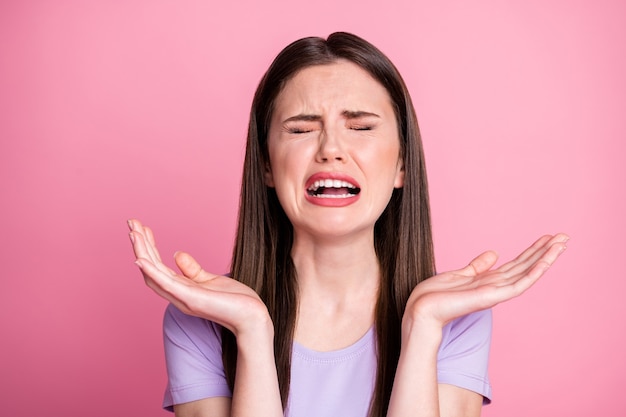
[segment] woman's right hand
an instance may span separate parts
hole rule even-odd
[[[210,320],[227,328],[238,338],[243,334],[250,334],[266,328],[273,332],[272,322],[266,307],[256,292],[244,284],[231,278],[206,272],[188,253],[178,252],[174,255],[176,264],[182,273],[182,275],[167,267],[162,261],[156,246],[152,231],[137,220],[129,220],[130,237],[137,262],[147,285],[159,295],[173,304],[184,313]]]

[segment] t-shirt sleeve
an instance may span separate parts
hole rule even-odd
[[[488,365],[492,326],[492,313],[489,309],[467,315],[454,320],[444,327],[442,342],[439,350],[437,370],[439,383],[449,384],[473,391],[482,395],[484,404],[490,404],[492,394],[488,374]]]
[[[213,322],[184,314],[174,306],[169,304],[165,312],[163,326],[163,336],[168,382],[164,397],[163,406],[166,410],[173,411],[173,405],[213,397],[231,397],[232,394],[228,386],[222,362],[221,327]]]

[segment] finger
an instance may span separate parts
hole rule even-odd
[[[148,260],[141,258],[135,262],[140,269],[144,278],[145,284],[161,297],[173,304],[182,311],[188,314],[190,313],[186,303],[182,301],[185,297],[185,293],[189,290],[189,286],[176,275],[170,275],[160,270]]]
[[[144,237],[144,229],[143,225],[137,219],[132,219],[128,220],[128,224],[130,231],[129,236],[131,241],[133,245],[133,249],[137,258],[145,258],[150,259],[151,257],[147,249],[145,244],[144,239],[139,239]]]
[[[204,282],[212,279],[218,275],[211,274],[203,270],[199,263],[190,255],[184,252],[177,252],[174,256],[175,261],[178,267],[185,276],[190,279],[196,282]]]
[[[503,272],[507,272],[509,270],[513,267],[525,261],[534,255],[537,251],[541,250],[552,237],[551,235],[544,235],[538,239],[529,247],[514,259],[500,266],[498,269]]]
[[[153,231],[148,227],[144,227],[144,230],[148,248],[151,253],[151,255],[155,257],[159,262],[162,262],[162,260],[159,252],[156,246]]]
[[[499,271],[506,272],[510,277],[518,274],[522,274],[534,267],[534,265],[541,261],[548,262],[549,265],[557,259],[552,255],[559,254],[566,247],[566,243],[570,238],[564,234],[557,234],[549,239],[548,241],[541,246],[536,248],[521,260],[511,262],[504,271],[498,268]]]
[[[169,275],[162,272],[153,264],[147,260],[139,258],[136,262],[143,274],[147,285],[160,296],[176,306],[180,310],[185,313],[190,315],[207,318],[218,323],[234,332],[234,327],[230,324],[229,310],[228,301],[222,297],[206,297],[210,294],[214,296],[222,291],[207,291],[188,278],[178,275]],[[184,254],[181,259],[189,260],[195,262],[191,256]],[[197,276],[212,275],[207,273],[201,269]]]
[[[539,260],[533,263],[522,273],[516,275],[509,279],[504,287],[510,287],[514,295],[513,296],[519,295],[528,289],[537,282],[538,279],[545,274],[545,273],[565,250],[566,246],[564,242],[554,242]]]
[[[482,309],[494,307],[496,305],[521,295],[537,282],[542,275],[543,275],[549,266],[545,263],[535,264],[535,266],[525,274],[516,276],[517,279],[489,283],[477,286],[474,291],[476,296],[475,300],[476,306]]]
[[[153,263],[157,261],[151,254],[147,247],[146,240],[144,235],[139,229],[135,229],[129,233],[130,238],[133,245],[133,249],[137,258],[143,258],[148,260]]]
[[[145,226],[138,221],[134,220],[130,223],[132,232],[135,236],[140,235],[143,239],[144,244],[147,256],[153,263],[159,261],[160,261],[160,257],[154,247],[154,241],[152,231],[146,226]],[[152,239],[149,238],[152,236]]]
[[[164,273],[172,275],[177,275],[174,271],[162,263],[159,256],[155,255],[155,251],[150,249],[151,245],[147,241],[142,229],[136,227],[130,234],[131,241],[133,242],[133,248],[137,259],[145,259],[153,264],[153,265]]]
[[[487,271],[493,267],[497,261],[499,255],[494,251],[486,251],[472,260],[467,266],[459,271],[460,274],[467,276],[475,276]]]
[[[129,237],[131,241],[133,250],[136,258],[143,258],[150,259],[150,256],[146,249],[142,234],[137,230],[136,225],[130,233],[129,232]]]
[[[144,226],[144,230],[147,241],[153,246],[157,246],[156,245],[154,234],[151,228],[147,226]]]
[[[518,278],[505,287],[501,287],[509,290],[510,294],[510,298],[516,297],[522,294],[535,284],[545,273],[548,269],[550,265],[545,262],[541,262],[537,263],[534,263],[532,267],[525,274],[518,276]]]
[[[135,219],[130,219],[127,221],[130,231],[138,231],[143,233],[143,231],[145,227],[139,220]]]
[[[541,263],[545,264],[546,269],[550,267],[563,253],[567,248],[567,240],[560,240],[551,244],[544,254],[538,259],[537,264]],[[566,238],[569,239],[569,237]]]

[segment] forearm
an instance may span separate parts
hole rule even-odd
[[[283,413],[273,349],[273,329],[271,323],[257,329],[251,334],[242,334],[237,336],[238,353],[235,383],[232,402],[231,417],[282,417]]]
[[[429,324],[412,322],[403,326],[403,331],[401,351],[391,396],[387,417],[403,417],[407,416],[422,417],[440,417],[438,384],[437,379],[437,356],[442,334],[441,328]]]

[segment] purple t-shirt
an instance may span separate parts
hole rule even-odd
[[[293,346],[291,383],[285,417],[323,417],[327,416],[362,417],[367,415],[374,386],[376,369],[376,341],[374,329],[370,329],[364,336],[351,346],[336,351],[324,352],[313,351],[295,342]],[[164,319],[164,341],[168,380],[163,407],[171,411],[173,405],[211,397],[233,396],[226,381],[221,354],[221,327],[212,322],[185,314],[172,305],[168,305]],[[479,393],[484,397],[484,403],[490,403],[491,389],[487,373],[492,321],[491,310],[486,310],[458,318],[445,326],[441,345],[439,350],[437,368],[439,382],[453,385]]]

